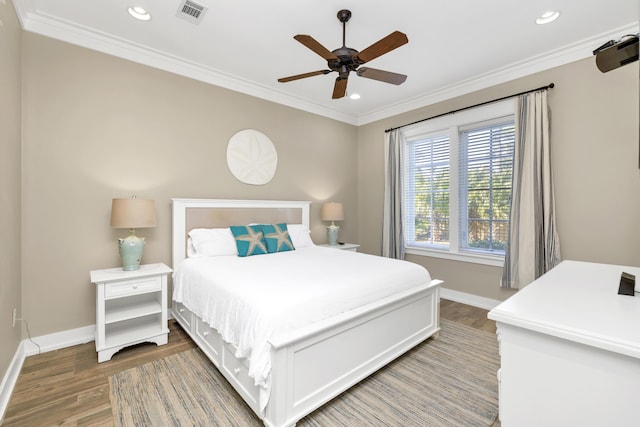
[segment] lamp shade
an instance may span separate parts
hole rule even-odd
[[[322,216],[322,220],[327,221],[340,221],[344,220],[344,212],[342,203],[333,202],[329,202],[324,204],[323,203],[321,215]]]
[[[129,199],[112,199],[111,222],[112,228],[130,228],[128,229],[156,227],[157,223],[155,204],[155,200],[131,198]]]

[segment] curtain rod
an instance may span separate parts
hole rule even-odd
[[[487,101],[473,105],[454,110],[444,113],[439,114],[431,117],[419,120],[407,124],[392,128],[386,129],[385,132],[386,133],[409,126],[425,121],[429,120],[450,114],[452,114],[463,111],[469,109],[504,100],[526,94],[537,91],[550,89],[555,87],[554,83],[550,83],[549,85],[526,91],[492,100]]]

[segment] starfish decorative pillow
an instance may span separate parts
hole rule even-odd
[[[294,246],[285,223],[279,224],[262,224],[262,230],[267,247],[268,253],[282,252],[287,251],[295,250]]]
[[[243,257],[268,253],[262,230],[260,225],[253,225],[249,226],[231,226],[230,229],[235,239],[238,252],[238,256]]]

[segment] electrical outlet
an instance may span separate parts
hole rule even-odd
[[[14,308],[12,314],[12,327],[15,327],[16,325],[17,314],[17,310],[18,309]]]

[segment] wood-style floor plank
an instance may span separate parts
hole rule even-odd
[[[172,320],[169,324],[169,341],[167,345],[144,344],[131,347],[117,353],[107,362],[97,364],[97,355],[94,342],[75,346],[26,358],[6,411],[3,426],[50,426],[54,425],[113,426],[112,411],[109,396],[109,385],[108,378],[115,373],[194,348],[195,344],[176,322]],[[440,300],[440,317],[482,330],[495,332],[495,323],[487,318],[488,311],[447,300]]]
[[[95,343],[91,342],[26,358],[6,411],[3,426],[40,426],[63,425],[102,426],[113,426],[108,377],[115,373],[194,348],[195,344],[175,321],[169,321],[169,344],[159,347],[154,344],[143,344],[131,347],[117,353],[107,362],[98,364]]]
[[[483,309],[455,302],[449,300],[441,299],[440,304],[440,314],[441,318],[451,320],[473,328],[490,332],[496,333],[496,322],[487,318],[488,310]]]

